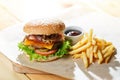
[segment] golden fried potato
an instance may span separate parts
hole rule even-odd
[[[100,39],[94,36],[93,35],[93,28],[92,30],[91,28],[89,33],[85,33],[80,41],[71,47],[71,51],[69,52],[70,56],[71,54],[73,58],[78,59],[76,58],[81,58],[83,61],[86,68],[91,64],[96,61],[98,61],[98,64],[100,64],[104,62],[107,63],[110,61],[111,57],[113,57],[115,51],[115,47],[113,46],[111,42],[108,42],[103,39]]]

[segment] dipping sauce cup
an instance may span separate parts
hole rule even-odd
[[[72,40],[72,45],[76,44],[79,40],[80,42],[80,40],[82,37],[84,33],[83,29],[81,27],[77,26],[70,26],[66,27],[66,29],[64,31],[65,38],[68,39]]]

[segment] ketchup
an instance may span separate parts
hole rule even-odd
[[[76,36],[81,34],[82,32],[78,30],[68,30],[64,33],[68,36]]]

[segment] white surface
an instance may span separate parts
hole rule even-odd
[[[69,78],[73,78],[76,80],[87,80],[91,79],[100,80],[120,80],[120,18],[118,18],[112,17],[103,13],[95,12],[93,13],[87,14],[83,16],[77,17],[72,18],[68,20],[64,18],[65,23],[68,27],[68,25],[73,25],[80,26],[86,31],[87,31],[91,28],[95,29],[94,30],[94,34],[99,37],[107,40],[113,42],[113,43],[117,49],[117,54],[116,54],[114,59],[108,64],[103,64],[99,65],[96,63],[92,65],[87,69],[85,69],[83,64],[81,60],[75,60],[74,64],[70,59],[70,63],[69,60],[68,61],[69,63],[67,63],[67,60],[66,61],[64,65],[64,66],[60,65],[61,64],[60,62],[62,59],[57,62],[56,60],[54,65],[58,67],[55,67],[55,68],[50,65],[54,63],[54,62],[49,63],[47,64],[46,62],[44,65],[40,66],[41,65],[40,63],[36,63],[30,62],[25,59],[18,61],[16,60],[20,52],[18,51],[17,44],[18,42],[22,41],[24,33],[22,31],[22,25],[18,25],[7,28],[4,30],[0,32],[0,51],[11,60],[15,62],[21,63],[23,65],[47,72],[48,72]],[[49,65],[52,68],[45,70],[47,69],[43,67],[46,65]],[[61,68],[64,67],[65,65],[66,64],[69,64],[65,67],[67,68]],[[70,75],[69,76],[65,73],[69,72]],[[58,72],[57,68],[58,69],[62,70],[60,71],[62,72]],[[68,66],[71,65],[73,66]],[[32,65],[34,66],[31,66]],[[67,75],[64,75],[65,74]]]

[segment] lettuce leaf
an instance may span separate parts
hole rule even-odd
[[[70,41],[66,40],[68,41],[64,41],[62,45],[55,54],[55,56],[62,57],[66,54],[68,54],[68,50],[70,49],[71,45],[70,46]]]
[[[33,48],[29,46],[25,45],[21,42],[21,43],[18,44],[18,48],[22,51],[30,56],[30,59],[31,61],[36,60],[45,59],[43,60],[47,59],[47,57],[42,55],[36,54]]]
[[[34,50],[31,46],[24,45],[22,41],[21,43],[18,44],[18,48],[22,51],[30,56],[30,60],[33,61],[34,60],[38,60],[38,62],[41,58],[42,59],[46,60],[48,56],[44,56],[39,54],[36,54]],[[68,50],[70,49],[71,45],[70,46],[70,41],[67,40],[63,42],[63,43],[56,53],[54,54],[48,55],[51,56],[55,56],[62,57],[66,54],[68,54]]]

